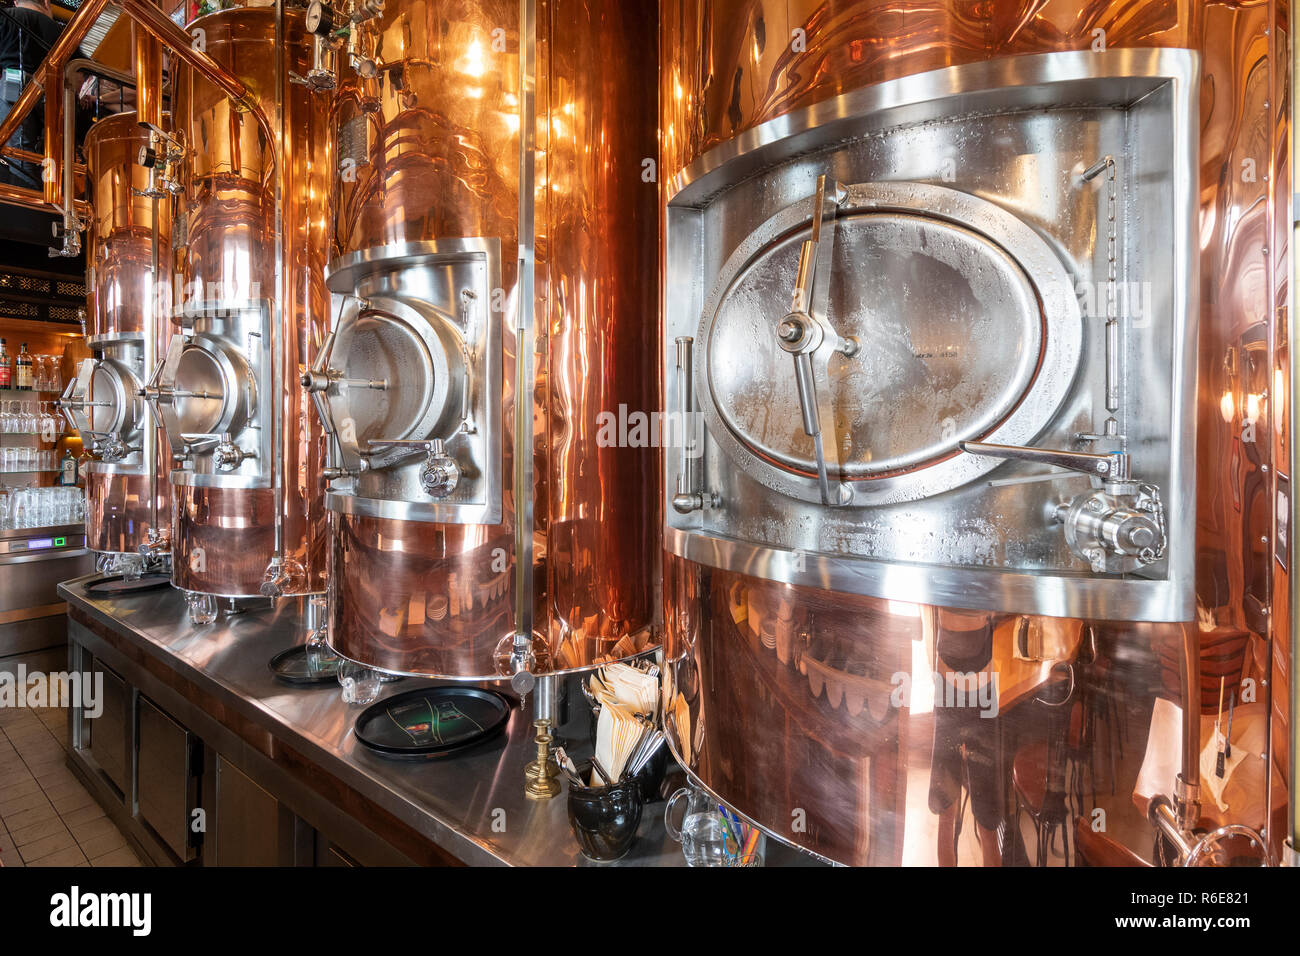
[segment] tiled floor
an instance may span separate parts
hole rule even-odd
[[[0,862],[5,866],[138,866],[142,864],[115,824],[109,819],[91,795],[66,766],[68,738],[66,709],[0,708]]]

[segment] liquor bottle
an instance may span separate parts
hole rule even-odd
[[[16,373],[16,387],[21,390],[31,390],[33,386],[32,363],[31,357],[27,350],[27,344],[23,342],[15,363]]]
[[[64,486],[75,486],[78,481],[78,459],[72,455],[71,448],[66,448],[65,454],[60,463],[60,470],[58,484]]]
[[[12,382],[12,370],[11,359],[7,352],[5,339],[0,338],[0,389],[7,389],[11,388]]]

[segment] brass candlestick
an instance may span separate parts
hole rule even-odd
[[[535,739],[537,744],[537,758],[526,766],[525,771],[526,780],[525,795],[528,799],[537,800],[550,799],[559,794],[561,788],[556,778],[560,772],[551,757],[550,748],[553,738],[550,732],[550,719],[541,719],[533,722],[538,731]]]

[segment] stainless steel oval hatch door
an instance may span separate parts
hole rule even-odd
[[[1082,333],[1079,309],[1065,267],[1033,230],[1005,210],[974,196],[934,185],[878,183],[850,186],[823,242],[834,239],[823,296],[821,318],[853,351],[848,355],[827,343],[817,349],[816,386],[832,417],[821,426],[836,446],[826,450],[846,488],[845,504],[876,504],[914,500],[947,491],[994,469],[998,460],[960,454],[959,442],[969,440],[1029,445],[1061,406],[1078,368]],[[696,376],[704,384],[699,400],[713,434],[740,468],[775,491],[806,501],[819,502],[814,442],[806,431],[792,362],[776,333],[789,309],[801,248],[811,231],[806,205],[797,204],[772,217],[740,245],[721,272],[700,324]]]

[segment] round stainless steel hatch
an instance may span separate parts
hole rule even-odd
[[[996,467],[999,462],[959,453],[958,442],[971,439],[1025,445],[1045,426],[1068,393],[1078,364],[1083,329],[1071,282],[1060,261],[1030,227],[998,206],[955,190],[924,184],[873,183],[851,186],[836,218],[825,318],[841,337],[853,337],[860,347],[852,357],[830,352],[817,376],[817,389],[829,388],[835,422],[822,422],[824,440],[837,442],[841,479],[850,485],[857,505],[913,500],[957,487]],[[728,260],[706,306],[699,331],[696,376],[707,385],[699,399],[714,436],[744,470],[768,486],[802,500],[819,501],[813,443],[803,430],[792,360],[779,346],[775,329],[789,309],[801,242],[810,234],[810,202],[794,203],[759,227]]]
[[[350,298],[341,315],[329,362],[338,372],[338,381],[327,396],[338,424],[340,441],[359,453],[369,452],[370,468],[381,468],[419,453],[420,448],[370,446],[373,441],[421,441],[441,435],[458,411],[464,386],[463,347],[446,317],[431,305],[375,296],[363,303]]]
[[[244,426],[244,415],[243,386],[250,380],[247,374],[240,375],[231,358],[219,343],[209,343],[197,335],[183,350],[176,365],[174,411],[181,434],[185,436],[208,436],[237,431]]]
[[[126,438],[135,431],[142,411],[138,378],[124,365],[112,359],[104,359],[96,363],[90,379],[90,403],[87,407],[87,422],[92,432]]]

